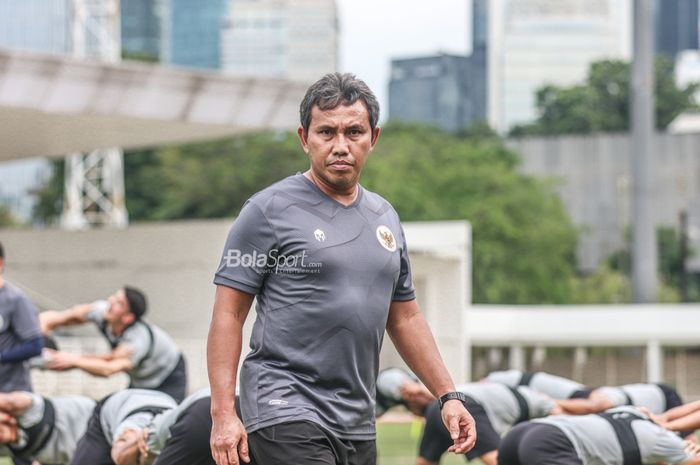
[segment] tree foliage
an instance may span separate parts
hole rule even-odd
[[[606,132],[620,132],[630,130],[630,90],[631,68],[629,63],[618,60],[605,60],[592,63],[585,84],[566,87],[547,85],[538,90],[536,97],[536,105],[539,116],[535,122],[514,127],[510,133],[514,136]],[[681,113],[696,106],[693,97],[698,88],[698,84],[692,84],[682,88],[677,85],[674,76],[673,62],[669,57],[661,56],[656,59],[655,66],[656,121],[658,129],[664,129]]]
[[[518,158],[492,132],[481,129],[455,136],[430,128],[408,125],[393,125],[384,129],[363,173],[362,184],[379,193],[392,203],[404,221],[465,219],[471,222],[473,229],[473,300],[482,303],[564,303],[570,300],[575,263],[574,256],[577,235],[550,183],[517,173]],[[230,217],[237,215],[246,199],[259,190],[291,174],[308,169],[308,162],[294,133],[264,133],[204,143],[128,152],[125,157],[127,207],[132,221]],[[42,205],[50,207],[60,206],[60,196],[49,200],[50,188]],[[52,180],[51,186],[61,185],[59,181]],[[52,209],[43,207],[37,211],[45,212]]]

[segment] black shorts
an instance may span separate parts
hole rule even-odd
[[[115,465],[111,457],[111,445],[107,442],[102,428],[100,419],[102,406],[110,396],[108,396],[97,403],[90,418],[85,435],[78,441],[75,452],[70,462],[70,465]]]
[[[429,462],[439,462],[441,457],[454,442],[442,419],[438,403],[436,400],[428,406],[425,412],[425,426],[419,449],[419,455]],[[475,420],[477,437],[475,447],[466,453],[466,459],[470,461],[499,448],[500,437],[493,427],[482,405],[467,395],[467,400],[464,405]]]
[[[210,446],[210,440],[212,421],[210,412],[211,404],[211,398],[207,397],[194,402],[188,409],[183,412],[170,429],[171,435],[157,459],[154,465],[215,465]]]
[[[589,388],[585,388],[583,389],[577,390],[572,393],[569,397],[569,399],[588,399],[593,391],[593,389]]]
[[[683,401],[676,389],[666,384],[658,383],[657,385],[663,393],[665,400],[665,411],[678,406],[683,405]]]
[[[341,440],[315,423],[307,421],[299,421],[279,424],[258,430],[248,435],[249,447],[252,458],[257,464],[274,465],[305,464],[303,465],[375,465],[377,460],[376,445],[375,440],[361,441]]]
[[[563,432],[558,428],[552,425],[534,422],[525,422],[517,425],[504,437],[498,450],[498,465],[584,465],[575,450],[574,446]]]

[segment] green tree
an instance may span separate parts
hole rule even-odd
[[[0,204],[0,228],[5,228],[19,226],[20,222],[12,213],[10,209],[4,204]]]
[[[512,136],[537,135],[547,135],[600,132],[620,132],[629,130],[630,87],[631,67],[629,63],[618,60],[604,60],[592,64],[585,84],[568,87],[549,85],[543,87],[536,93],[536,104],[539,117],[535,122],[514,127],[511,131]],[[655,66],[656,120],[658,129],[664,129],[681,113],[696,106],[693,96],[698,88],[697,83],[682,87],[677,86],[674,76],[673,61],[667,57],[661,56],[656,59]]]
[[[404,221],[465,219],[470,221],[473,229],[473,300],[478,303],[563,303],[571,300],[571,279],[574,274],[574,256],[577,234],[550,182],[519,174],[516,169],[518,162],[516,154],[508,150],[499,138],[482,133],[478,138],[458,138],[423,126],[394,125],[386,127],[363,175],[363,185],[378,192],[392,203]]]
[[[405,221],[466,219],[471,222],[473,229],[473,299],[480,303],[563,303],[571,301],[572,295],[577,234],[550,182],[517,173],[518,158],[493,132],[481,127],[454,136],[435,129],[414,125],[391,125],[385,128],[363,174],[362,184],[388,198]],[[203,143],[161,148],[150,151],[127,152],[125,159],[127,208],[133,221],[228,217],[236,216],[246,199],[259,190],[295,172],[307,170],[308,162],[294,133],[262,133]],[[58,203],[58,197],[44,203],[50,206]]]

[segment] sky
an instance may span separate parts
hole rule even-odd
[[[337,0],[340,27],[339,66],[341,72],[352,72],[365,81],[376,94],[381,104],[382,121],[388,114],[388,85],[391,59],[430,55],[442,52],[465,55],[471,47],[470,30],[471,1],[466,0]]]

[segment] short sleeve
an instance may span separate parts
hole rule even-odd
[[[215,275],[214,284],[223,285],[254,295],[260,292],[268,269],[269,258],[277,245],[276,235],[264,213],[258,205],[248,200],[229,232],[222,255],[220,263]]]
[[[415,299],[415,291],[413,283],[410,263],[407,244],[402,226],[400,230],[401,238],[401,248],[399,249],[400,257],[400,271],[398,280],[392,300],[397,301],[409,301]]]
[[[685,452],[685,445],[682,439],[674,433],[658,428],[659,433],[653,447],[651,452],[650,463],[654,463],[663,462],[669,465],[675,465],[680,464],[688,460],[693,457],[689,453]]]
[[[119,345],[126,345],[131,352],[130,359],[134,368],[138,365],[148,353],[151,342],[149,333],[143,324],[138,324],[138,323],[129,327],[124,333]]]
[[[109,307],[109,302],[105,300],[99,300],[94,302],[91,306],[90,310],[86,316],[87,320],[99,325],[104,321],[104,316]]]
[[[20,340],[25,341],[41,337],[41,332],[38,320],[38,311],[31,301],[21,293],[16,301],[11,323],[14,332]]]

